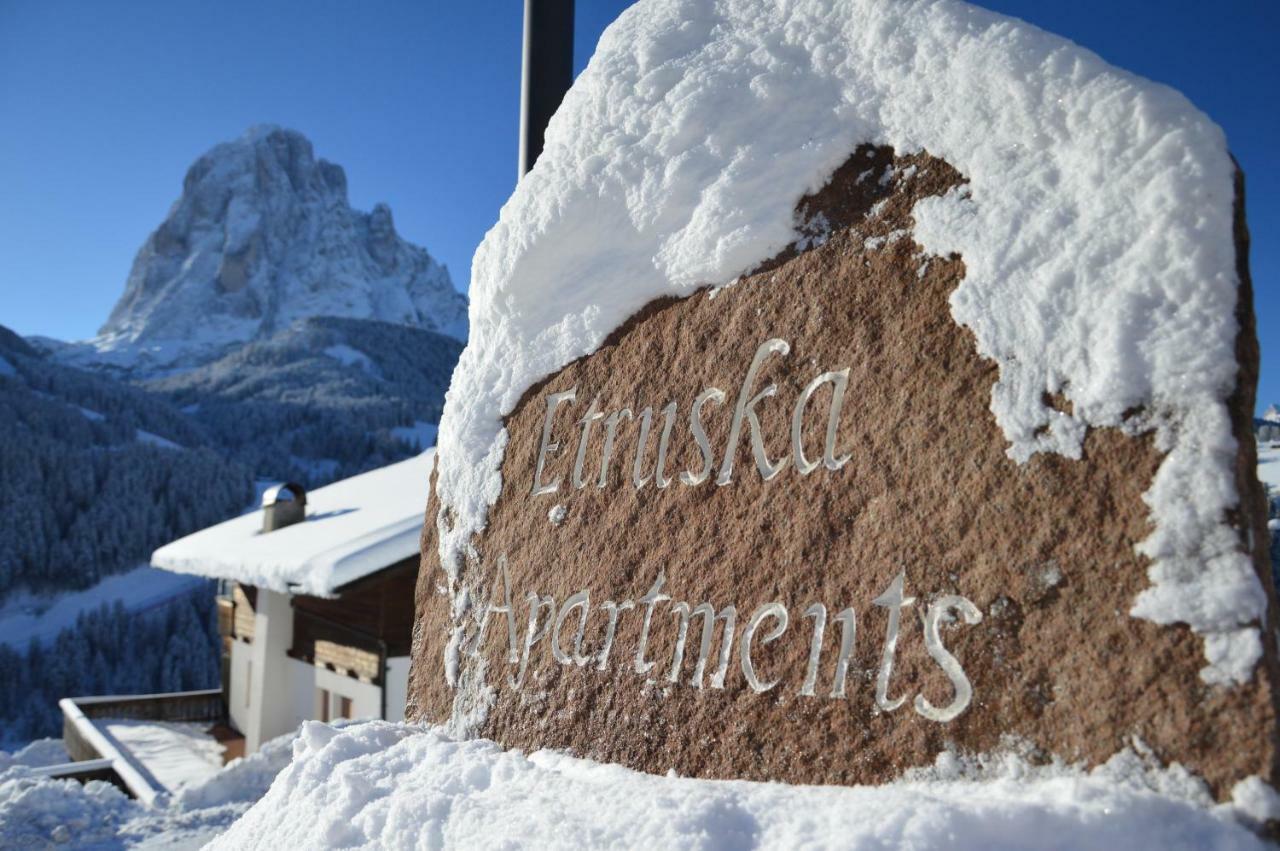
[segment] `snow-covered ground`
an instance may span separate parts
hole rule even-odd
[[[180,449],[184,447],[172,441],[148,431],[141,429],[136,429],[136,441],[143,443],[166,449]]]
[[[94,586],[83,591],[50,595],[34,595],[24,592],[10,594],[0,605],[0,642],[22,650],[32,638],[42,642],[52,642],[61,630],[73,626],[80,613],[120,601],[130,613],[140,613],[162,604],[173,598],[192,592],[207,581],[203,578],[177,574],[141,565],[128,572],[107,577]]]
[[[935,767],[879,787],[827,787],[663,777],[547,751],[526,755],[483,740],[456,741],[439,728],[381,722],[327,724],[306,721],[298,735],[278,738],[259,752],[185,788],[163,805],[145,808],[108,784],[49,780],[24,767],[58,760],[50,741],[13,756],[0,754],[0,848],[90,847],[211,848],[433,848],[452,847],[911,848],[956,851],[1003,848],[1263,848],[1248,825],[1280,811],[1266,791],[1245,783],[1230,804],[1214,804],[1204,785],[1177,767],[1161,768],[1139,751],[1125,751],[1092,772],[1062,764],[1034,767],[1016,755],[1016,743],[1001,757],[977,761],[944,754]]]
[[[216,849],[343,848],[768,848],[835,847],[851,849],[1149,848],[1153,849],[1264,848],[1231,806],[1211,807],[1204,788],[1177,770],[1155,770],[1134,754],[1121,754],[1093,773],[1061,766],[1033,768],[1012,756],[985,766],[946,759],[934,771],[882,787],[815,787],[655,776],[542,751],[527,755],[480,740],[454,741],[438,729],[374,721],[340,730],[309,721],[294,746],[294,760],[263,799],[210,847]]]
[[[357,366],[369,373],[376,376],[381,374],[374,362],[364,353],[346,344],[335,344],[324,349],[324,354],[348,366]]]
[[[0,776],[7,769],[15,765],[30,768],[38,768],[61,764],[71,761],[61,739],[44,738],[33,741],[18,751],[11,753],[0,751]]]
[[[306,722],[295,738],[283,737],[154,808],[143,807],[107,784],[47,780],[0,756],[0,848],[199,848],[209,841],[214,849],[521,847],[554,848],[606,847],[722,849],[828,847],[855,849],[1095,849],[1099,848],[1250,849],[1267,847],[1247,827],[1268,805],[1254,789],[1242,790],[1234,804],[1214,805],[1202,785],[1176,768],[1159,769],[1138,753],[1124,752],[1093,772],[1062,765],[1031,767],[1013,752],[984,762],[946,756],[932,769],[881,787],[821,787],[654,776],[544,750],[527,755],[482,740],[456,741],[438,728],[375,721],[340,725]]]
[[[95,721],[96,725],[130,752],[167,789],[174,792],[197,786],[209,780],[223,768],[223,746],[207,732],[208,724],[129,720],[102,719]]]
[[[35,743],[13,756],[0,752],[0,849],[91,848],[198,849],[220,834],[260,798],[292,756],[292,735],[273,740],[255,755],[235,761],[207,779],[184,788],[162,806],[148,808],[131,799],[111,785],[97,780],[84,785],[72,780],[52,780],[36,775],[29,768],[60,760],[50,739]]]

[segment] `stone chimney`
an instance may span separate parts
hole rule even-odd
[[[263,512],[263,532],[267,533],[300,522],[305,519],[306,496],[303,487],[296,483],[286,482],[268,489],[264,493],[262,498]]]

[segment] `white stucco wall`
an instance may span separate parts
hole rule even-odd
[[[405,710],[407,699],[407,687],[410,658],[411,657],[391,657],[387,659],[385,679],[385,686],[387,690],[386,711],[386,720],[399,722],[404,720]]]
[[[245,700],[246,690],[252,698],[252,691],[249,687],[251,646],[237,638],[231,645],[231,657],[229,673],[230,680],[225,689],[228,699],[229,716],[233,726],[246,736],[246,750],[248,749],[249,730],[256,723],[257,707],[250,701]]]
[[[380,687],[287,656],[292,641],[293,613],[289,595],[260,589],[258,593],[253,642],[248,644],[238,640],[232,643],[228,694],[230,718],[234,726],[244,734],[246,754],[254,753],[268,740],[294,731],[303,721],[321,718],[319,689],[324,689],[331,695],[350,698],[352,718],[379,718],[382,713],[382,691]],[[387,660],[387,717],[391,720],[403,720],[407,689],[409,657],[395,657]]]
[[[294,661],[286,655],[292,641],[293,613],[289,595],[260,588],[257,597],[254,638],[252,643],[251,706],[257,705],[255,724],[251,721],[250,730],[242,730],[246,736],[246,752],[256,752],[264,742],[295,729],[302,719],[297,717],[294,708],[297,687]]]
[[[378,686],[368,683],[364,683],[345,675],[335,673],[330,670],[309,665],[303,665],[312,671],[311,686],[311,717],[315,717],[316,689],[324,689],[335,695],[346,697],[352,700],[352,718],[379,718],[381,713],[381,690]]]

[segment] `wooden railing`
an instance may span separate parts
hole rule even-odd
[[[226,718],[226,711],[221,688],[195,691],[141,695],[95,696],[72,698],[85,717],[183,722],[215,722]]]
[[[121,749],[95,725],[93,719],[100,718],[178,722],[218,722],[226,719],[226,710],[221,689],[161,694],[105,696],[66,698],[58,702],[64,717],[63,740],[66,751],[74,761],[106,761],[130,794],[147,804],[154,803],[165,791],[150,773],[129,754]]]

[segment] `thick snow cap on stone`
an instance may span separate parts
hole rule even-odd
[[[654,297],[688,295],[701,286],[729,283],[797,238],[794,204],[823,183],[860,143],[888,145],[900,154],[923,149],[950,162],[970,181],[962,190],[916,205],[914,239],[932,254],[962,254],[967,274],[950,299],[953,319],[974,331],[980,353],[1000,366],[990,404],[1015,460],[1048,451],[1079,458],[1087,427],[1155,428],[1164,460],[1146,495],[1155,529],[1140,549],[1151,558],[1150,585],[1135,601],[1132,614],[1164,624],[1187,623],[1205,638],[1209,682],[1245,681],[1261,655],[1258,624],[1266,597],[1224,516],[1239,501],[1231,472],[1235,446],[1224,401],[1234,384],[1237,284],[1232,228],[1233,168],[1222,131],[1177,92],[1112,67],[1087,50],[1018,21],[951,0],[641,0],[611,26],[548,128],[544,153],[513,195],[474,257],[469,342],[453,379],[440,429],[440,557],[456,581],[470,535],[481,529],[500,488],[499,467],[506,441],[501,421],[533,383],[599,346],[610,332]],[[1060,414],[1044,405],[1046,391],[1066,398],[1073,412]],[[1141,425],[1122,422],[1124,411],[1145,410]]]
[[[190,535],[158,549],[152,556],[151,565],[172,571],[232,580],[272,590],[320,596],[329,595],[342,586],[417,554],[423,521],[422,507],[426,500],[435,454],[434,448],[415,457],[330,484],[307,494],[306,521],[263,534],[261,512],[257,510]]]

